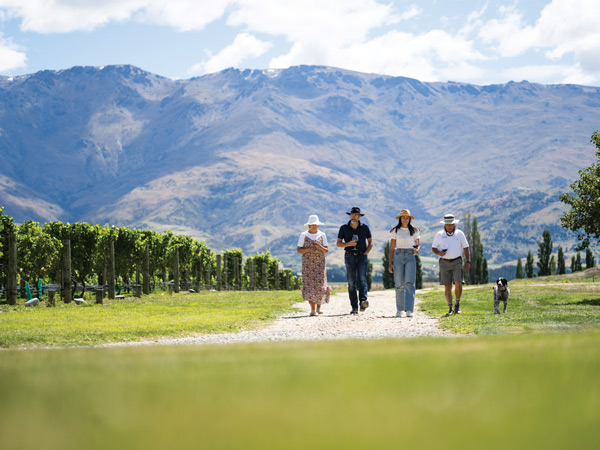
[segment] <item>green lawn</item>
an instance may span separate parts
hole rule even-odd
[[[56,308],[38,307],[11,306],[0,303],[0,347],[49,346],[76,346],[164,337],[173,337],[204,333],[222,333],[254,328],[292,308],[293,304],[301,300],[301,291],[241,292],[204,292],[191,294],[186,292],[170,295],[158,293],[140,298],[127,297],[123,300],[106,301],[104,305],[96,305],[90,299],[87,305],[66,304],[58,302]]]
[[[9,450],[134,449],[365,449],[408,448],[457,449],[600,449],[600,332],[572,334],[520,335],[456,338],[217,345],[37,350],[5,350],[0,353],[0,448]]]
[[[538,280],[537,284],[527,281],[511,282],[507,314],[493,315],[493,285],[464,289],[462,297],[461,305],[462,315],[441,319],[442,328],[458,333],[493,334],[528,333],[577,332],[600,329],[600,283],[582,282],[562,282]],[[420,308],[431,315],[441,317],[447,312],[443,291],[437,290],[419,295],[423,302]]]

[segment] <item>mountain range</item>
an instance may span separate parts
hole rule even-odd
[[[128,65],[97,67],[82,67],[0,78],[0,205],[18,221],[83,221],[185,233],[206,241],[215,250],[239,247],[246,253],[268,250],[289,265],[299,265],[295,242],[310,214],[318,214],[332,247],[340,225],[349,218],[345,213],[353,206],[360,207],[373,231],[378,255],[401,208],[409,208],[422,231],[425,250],[445,213],[477,217],[487,259],[496,266],[525,256],[530,249],[535,255],[544,228],[550,229],[555,242],[570,251],[576,239],[560,227],[559,218],[565,208],[557,198],[594,158],[595,150],[589,136],[600,127],[600,88],[576,85],[541,85],[525,81],[485,86],[454,82],[422,82],[414,79],[362,73],[322,66],[299,66],[281,70],[229,70],[185,80],[168,79]],[[339,249],[330,256],[332,263],[342,263]]]

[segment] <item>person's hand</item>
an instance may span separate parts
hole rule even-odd
[[[470,262],[466,262],[465,265],[465,269],[468,273],[470,270],[471,264]]]
[[[346,246],[348,247],[352,247],[356,246],[358,242],[354,240],[353,240],[349,242],[348,242]]]
[[[438,255],[441,256],[445,256],[446,252],[445,250],[438,250]]]
[[[389,265],[388,270],[389,273],[393,273],[393,266],[391,265]]]

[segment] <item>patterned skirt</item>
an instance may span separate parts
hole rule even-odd
[[[304,301],[312,302],[318,304],[329,303],[331,289],[327,284],[325,260],[325,255],[320,251],[316,253],[306,253],[302,255],[302,296]],[[315,242],[308,237],[305,237],[303,248],[315,248]],[[321,236],[316,240],[323,246],[323,240]]]

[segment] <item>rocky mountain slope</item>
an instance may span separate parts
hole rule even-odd
[[[13,78],[0,77],[0,204],[18,220],[87,221],[189,233],[216,249],[239,247],[246,252],[269,249],[285,261],[297,262],[296,238],[309,214],[318,214],[332,243],[349,207],[361,206],[374,232],[378,249],[382,246],[400,208],[410,208],[424,232],[424,241],[429,243],[444,212],[477,215],[488,259],[498,264],[536,250],[543,228],[550,228],[555,239],[568,247],[575,240],[558,226],[562,207],[557,197],[594,158],[594,147],[588,142],[592,132],[600,128],[600,88],[571,85],[542,85],[525,82],[480,86],[458,83],[425,83],[413,79],[358,73],[329,67],[303,66],[280,70],[230,70],[187,80],[169,80],[131,66],[106,66],[42,72]]]

